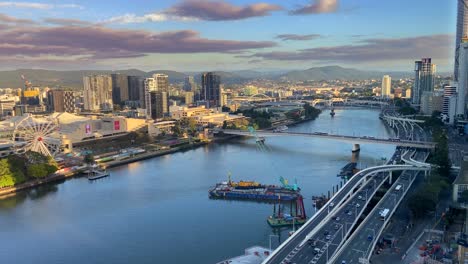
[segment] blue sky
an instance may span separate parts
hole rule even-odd
[[[167,69],[182,71],[207,70],[274,69],[297,69],[328,65],[337,65],[362,69],[411,71],[414,61],[422,57],[432,57],[440,71],[450,71],[453,63],[453,50],[456,16],[456,1],[424,0],[297,0],[293,1],[265,0],[176,0],[151,1],[147,0],[43,1],[32,2],[16,1],[0,1],[0,58],[3,62],[0,69],[27,68],[72,69],[113,69],[136,68],[144,70]]]

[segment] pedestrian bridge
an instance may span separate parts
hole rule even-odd
[[[336,140],[345,142],[349,142],[355,144],[363,143],[384,144],[404,147],[408,147],[424,149],[435,149],[435,142],[412,141],[408,140],[403,140],[391,138],[379,138],[364,136],[351,136],[331,134],[319,132],[306,133],[302,132],[292,132],[288,131],[278,132],[262,130],[257,130],[254,135],[248,131],[238,130],[223,129],[219,130],[215,130],[215,132],[222,132],[225,134],[247,136],[265,137],[284,136],[309,137]]]

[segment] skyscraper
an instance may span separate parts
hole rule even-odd
[[[420,61],[415,61],[415,76],[413,88],[411,94],[412,100],[412,104],[419,106],[421,103],[421,97],[423,92],[433,92],[434,88],[434,77],[436,65],[431,63],[431,58],[424,58]]]
[[[84,109],[90,111],[96,111],[101,110],[108,111],[113,109],[112,90],[112,79],[110,75],[92,75],[83,77],[84,89],[83,94],[84,98]]]
[[[150,102],[149,107],[150,115],[151,119],[159,119],[164,117],[164,114],[163,103],[166,99],[167,101],[167,94],[166,92],[156,91],[152,91],[148,94],[150,94]]]
[[[127,75],[121,74],[111,74],[112,80],[112,87],[113,103],[116,104],[121,104],[129,100],[129,94],[128,79]]]
[[[443,100],[442,113],[450,118],[454,118],[449,116],[450,102],[450,97],[451,97],[457,94],[457,86],[452,84],[444,86],[444,96]]]
[[[74,95],[72,91],[56,90],[51,90],[47,92],[47,97],[48,109],[49,111],[58,112],[67,112],[71,113],[75,112],[75,99]]]
[[[455,53],[454,74],[454,80],[458,82],[459,76],[459,66],[461,62],[459,62],[459,58],[460,54],[459,51],[461,43],[463,38],[468,37],[468,0],[458,0],[457,22],[456,37],[456,49]]]
[[[144,78],[139,76],[128,76],[129,96],[129,100],[132,101],[138,102],[139,107],[144,108],[145,108],[145,91]]]
[[[153,74],[153,78],[155,79],[156,89],[157,91],[165,93],[165,95],[163,95],[165,99],[162,102],[163,106],[163,112],[165,113],[169,113],[169,100],[168,96],[169,90],[169,79],[168,75],[164,74]]]
[[[391,93],[391,77],[388,75],[384,75],[382,80],[381,97],[384,98],[389,98]]]
[[[205,102],[206,103],[208,108],[213,107],[219,107],[220,105],[219,99],[220,97],[220,87],[221,83],[220,76],[216,74],[213,72],[207,72],[209,73],[204,73],[201,78],[202,78],[202,85],[200,93],[200,100]]]
[[[458,85],[456,115],[463,118],[467,115],[467,111],[468,107],[467,105],[468,99],[468,38],[464,38],[458,49],[459,57]]]
[[[188,76],[184,78],[186,79],[185,80],[184,84],[183,89],[188,92],[195,92],[196,88],[196,84],[193,76]]]
[[[144,80],[145,98],[145,102],[146,116],[148,119],[151,118],[151,92],[153,92],[157,91],[156,88],[156,80],[153,78],[147,78]]]

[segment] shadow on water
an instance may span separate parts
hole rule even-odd
[[[64,180],[51,183],[45,184],[31,189],[25,190],[15,194],[10,197],[4,199],[0,199],[0,210],[16,208],[15,207],[23,203],[28,199],[33,200],[38,200],[44,198],[48,195],[54,193],[58,192],[58,185],[66,181]]]

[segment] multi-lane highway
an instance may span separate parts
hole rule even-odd
[[[351,264],[361,263],[369,259],[377,240],[391,216],[396,209],[419,172],[415,171],[404,171],[398,179],[392,186],[385,195],[352,235],[340,249],[336,255],[332,258],[331,263],[344,264],[342,263]],[[425,161],[428,154],[427,152],[420,151],[416,153],[416,159],[419,161]],[[381,214],[384,209],[388,209],[388,215],[384,218]]]

